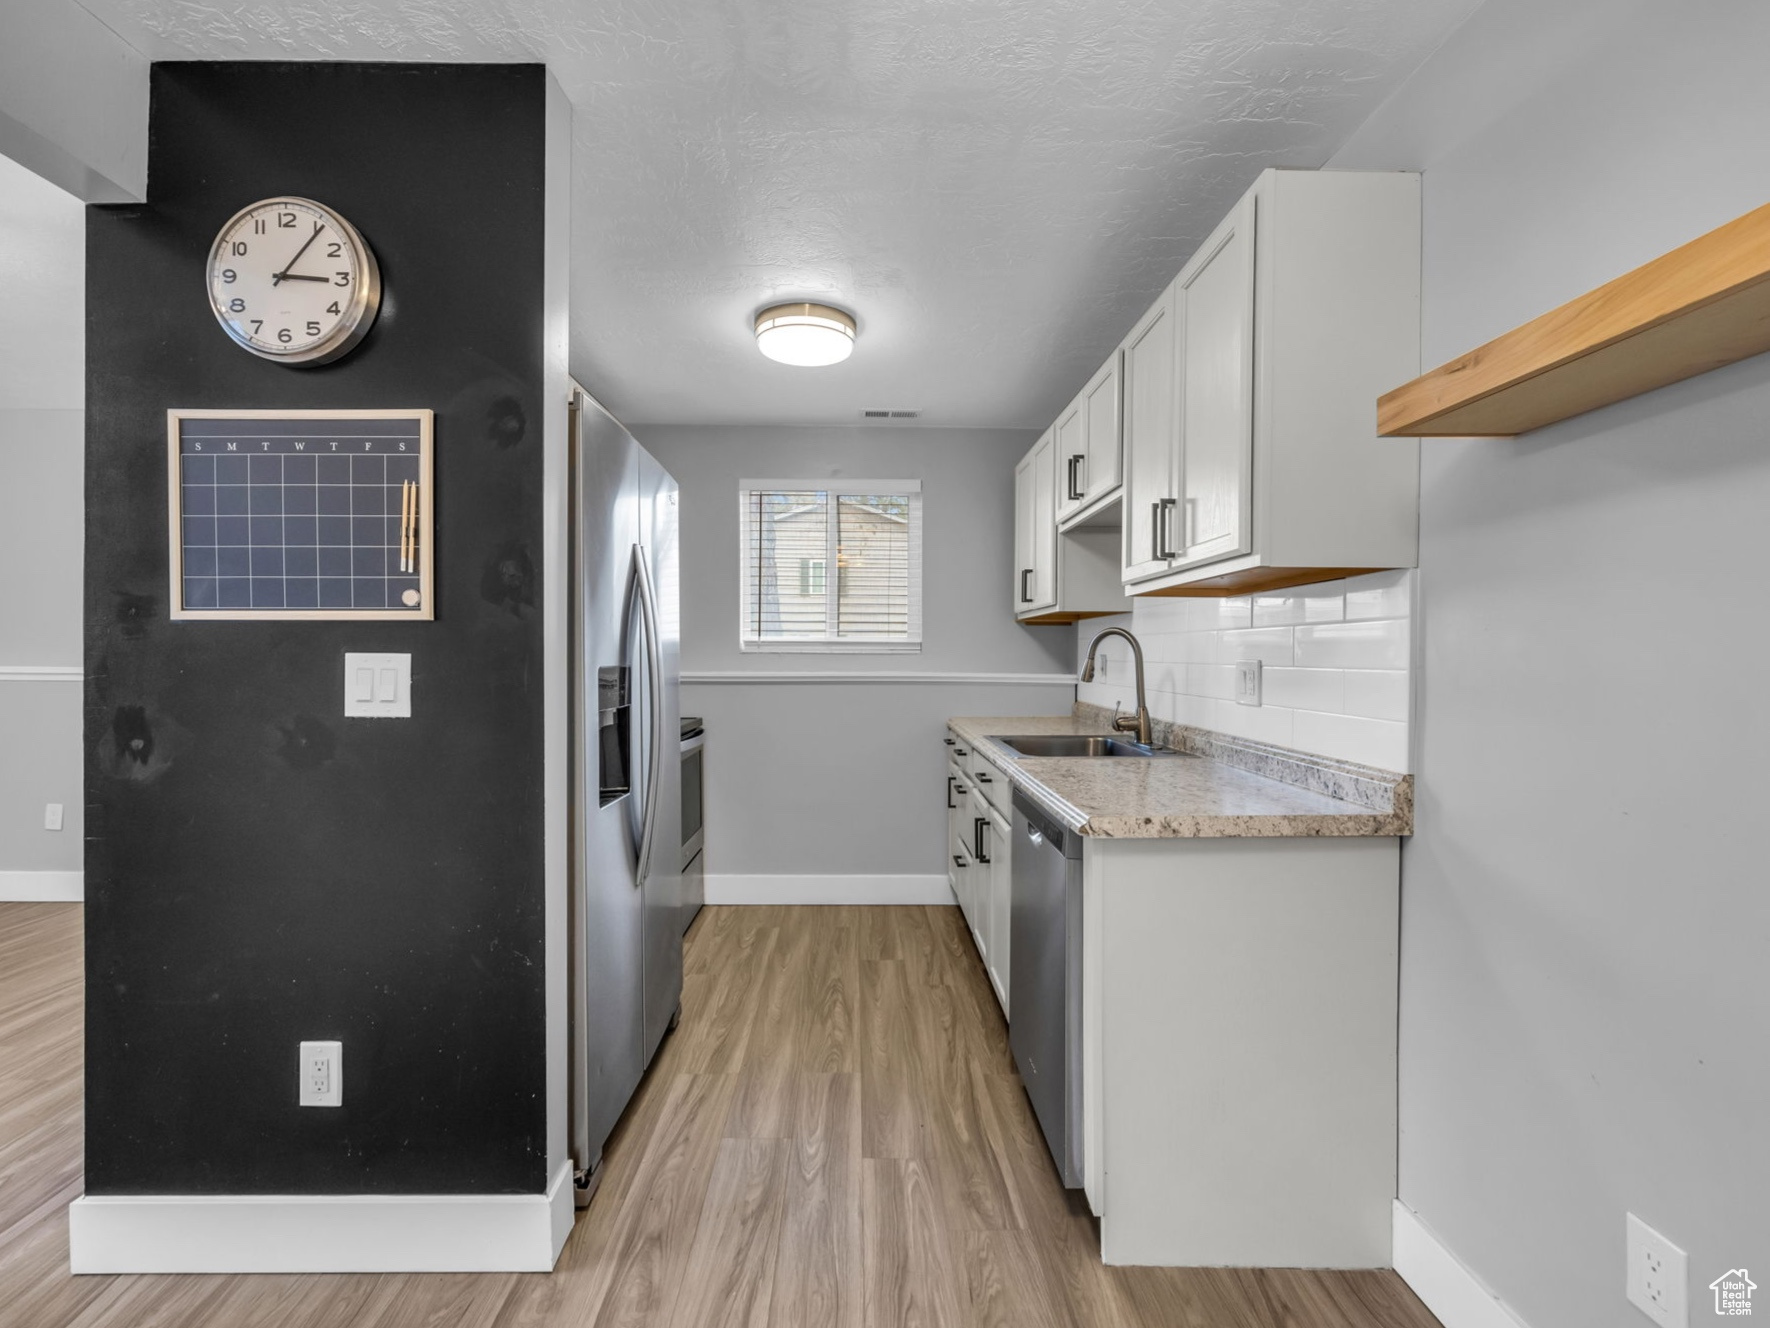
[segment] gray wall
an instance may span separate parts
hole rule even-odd
[[[81,662],[83,499],[83,413],[77,409],[0,409],[0,897],[37,897],[40,883],[6,873],[78,872],[82,869],[84,828],[81,783],[81,693],[78,676],[48,681],[20,677],[18,670],[51,667],[78,669]],[[52,801],[63,805],[64,823],[60,832],[44,830],[44,807]],[[0,384],[0,397],[27,394],[29,384]],[[82,350],[77,338],[65,349],[77,368]],[[78,246],[66,260],[79,266]]]
[[[683,671],[1071,674],[1075,632],[1065,627],[1020,627],[1012,618],[1012,471],[1035,437],[1027,432],[900,428],[724,428],[647,426],[636,434],[682,484]],[[942,873],[944,829],[942,729],[948,715],[1066,713],[1074,696],[1069,687],[946,682],[838,684],[809,681],[685,685],[683,709],[708,718],[707,871],[717,875],[932,875]],[[737,490],[741,478],[841,477],[918,478],[923,484],[924,649],[917,655],[744,654],[738,649],[739,532]]]
[[[1533,1328],[1608,1328],[1649,1322],[1624,1301],[1624,1210],[1631,1210],[1688,1250],[1691,1322],[1712,1317],[1706,1285],[1725,1270],[1770,1261],[1770,1056],[1770,906],[1763,838],[1770,697],[1758,676],[1770,639],[1764,608],[1764,536],[1770,503],[1770,355],[1511,441],[1428,441],[1423,447],[1419,816],[1404,856],[1400,1197]],[[1763,76],[1770,10],[1757,0],[1715,0],[1674,6],[1565,0],[1493,0],[1331,164],[1425,168],[1425,362],[1435,364],[1765,202],[1770,189],[1770,81]]]

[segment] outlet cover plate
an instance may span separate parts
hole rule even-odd
[[[304,1041],[299,1045],[299,1106],[340,1107],[342,1103],[342,1044],[338,1041]]]
[[[1235,665],[1236,671],[1235,699],[1238,704],[1248,706],[1262,706],[1262,660],[1238,660]]]
[[[1630,1212],[1626,1217],[1627,1272],[1626,1291],[1628,1300],[1662,1328],[1688,1328],[1687,1253]]]

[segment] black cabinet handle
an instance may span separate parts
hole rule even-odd
[[[1029,580],[1033,575],[1034,569],[1028,568],[1021,571],[1021,592],[1020,597],[1022,603],[1032,603],[1033,597],[1029,588]]]
[[[983,845],[984,834],[990,823],[988,817],[976,817],[974,821],[974,858],[980,863],[987,864],[990,859]]]
[[[943,739],[946,746],[955,746],[956,740],[950,736]]]
[[[948,810],[952,810],[957,809],[957,805],[953,801],[953,792],[954,778],[950,775],[947,780],[947,806]]]
[[[1177,552],[1169,547],[1168,524],[1168,515],[1177,505],[1177,500],[1172,498],[1163,498],[1157,505],[1157,559],[1171,559],[1179,556]]]
[[[960,748],[956,748],[954,753],[958,756],[963,757],[970,755],[966,749]]]
[[[974,777],[977,781],[984,784],[988,784],[993,782],[990,776],[986,774],[975,774]]]
[[[1067,484],[1068,498],[1074,502],[1084,497],[1078,475],[1081,466],[1085,461],[1085,456],[1081,454],[1074,454],[1068,459]]]
[[[953,860],[956,866],[962,870],[968,865],[962,856],[958,854],[953,854]]]

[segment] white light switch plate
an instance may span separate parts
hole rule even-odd
[[[45,807],[44,829],[50,831],[62,831],[64,822],[63,811],[63,804],[57,803],[48,803]]]
[[[411,654],[346,653],[344,669],[345,717],[411,717],[410,692]]]

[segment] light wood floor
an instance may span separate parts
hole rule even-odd
[[[708,908],[689,936],[683,1017],[610,1145],[601,1192],[577,1225],[554,1275],[70,1277],[65,1206],[80,1191],[81,975],[79,905],[0,904],[0,1324],[46,1328],[386,1328],[563,1325],[697,1328],[706,1325],[908,1328],[1436,1328],[1436,1322],[1394,1274],[1103,1268],[1091,1219],[1058,1184],[1008,1055],[1005,1026],[954,908]]]

